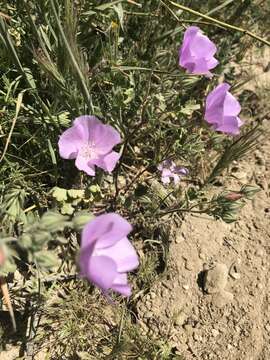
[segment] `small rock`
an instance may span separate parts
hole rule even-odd
[[[178,326],[182,326],[184,324],[187,317],[187,315],[183,312],[181,311],[177,316],[175,319],[174,324]]]
[[[180,234],[177,234],[175,238],[175,243],[177,244],[181,243],[185,241],[184,237]]]
[[[193,267],[192,268],[192,263],[190,261],[186,260],[185,263],[185,269],[190,270],[188,271],[192,271]]]
[[[261,248],[259,248],[259,250],[258,248],[255,254],[255,255],[259,257],[263,257],[264,255],[264,250]]]
[[[224,290],[223,290],[219,293],[215,293],[212,298],[212,303],[219,308],[221,308],[228,304],[228,303],[232,302],[234,296],[233,295],[233,294]]]
[[[267,323],[265,326],[266,331],[269,333],[270,333],[270,323]]]
[[[150,311],[148,311],[144,314],[144,318],[147,318],[148,319],[152,317],[153,315],[154,314]]]
[[[243,171],[240,171],[234,174],[234,176],[238,179],[242,181],[247,181],[248,179],[247,173]]]
[[[203,260],[206,258],[205,254],[203,252],[199,252],[199,258]]]
[[[193,338],[194,340],[199,342],[202,341],[202,337],[196,332],[193,333]]]
[[[263,284],[262,283],[258,283],[256,287],[261,290],[263,289]]]
[[[153,292],[150,293],[150,297],[153,301],[156,297],[156,294]]]
[[[185,290],[189,290],[189,285],[188,284],[184,284],[183,286],[182,284],[183,289]]]
[[[207,293],[212,294],[217,293],[224,289],[227,283],[228,271],[228,269],[226,265],[221,263],[217,263],[216,266],[211,269],[207,270],[205,275],[204,282],[204,289]]]
[[[215,338],[216,337],[219,335],[219,331],[216,329],[212,329],[212,334]]]
[[[230,268],[229,273],[229,274],[233,279],[238,280],[239,280],[241,276],[239,272],[238,267],[236,263],[233,263]]]
[[[146,301],[145,304],[145,306],[148,310],[152,308],[152,304],[151,301]]]
[[[185,324],[184,327],[185,331],[189,334],[192,334],[193,333],[193,329],[192,325],[188,324]]]
[[[138,323],[138,324],[140,327],[142,332],[146,334],[148,331],[148,327],[147,326],[143,321],[139,320]]]

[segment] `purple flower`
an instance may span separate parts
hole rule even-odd
[[[230,85],[226,83],[222,83],[216,87],[213,91],[209,93],[206,99],[206,103],[205,118],[208,123],[211,124],[216,131],[220,131],[229,134],[235,135],[239,134],[239,128],[244,124],[237,115],[241,112],[241,107],[239,103],[236,99],[228,90],[230,89]]]
[[[130,224],[121,216],[114,213],[110,213],[98,216],[87,224],[82,231],[81,248],[79,262],[81,275],[92,282],[106,294],[108,294],[109,289],[116,291],[125,296],[131,296],[131,288],[128,283],[127,272],[136,269],[139,264],[138,257],[134,248],[126,236],[131,232],[132,228]]]
[[[184,34],[184,38],[183,43],[179,51],[179,65],[186,69],[188,73],[200,75],[205,75],[209,77],[212,77],[210,70],[217,66],[218,62],[214,57],[215,52],[216,54],[217,49],[214,43],[210,41],[208,37],[202,34],[201,30],[198,27],[192,26],[188,27]]]
[[[110,172],[115,168],[116,164],[120,157],[120,154],[112,150],[115,145],[121,142],[120,134],[111,125],[105,125],[94,116],[83,115],[75,119],[72,127],[63,132],[58,143],[60,156],[65,159],[76,159],[75,162],[76,167],[91,176],[95,176],[95,165],[106,171]]]
[[[186,168],[175,165],[174,161],[169,160],[165,160],[159,165],[158,166],[158,170],[162,171],[161,172],[161,181],[165,184],[169,184],[171,180],[171,177],[174,181],[175,185],[179,183],[180,181],[182,176],[186,176],[188,174],[188,170]]]

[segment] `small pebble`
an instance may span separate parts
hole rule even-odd
[[[216,337],[219,335],[219,331],[216,329],[212,329],[212,334],[215,338]]]
[[[187,316],[182,310],[177,316],[175,319],[174,324],[178,326],[182,326],[184,324],[187,317]]]
[[[194,332],[193,337],[194,340],[199,342],[202,341],[202,338],[198,333]]]
[[[259,257],[263,257],[264,255],[264,250],[261,248],[259,248],[259,250],[258,248],[255,254],[255,255]]]
[[[229,274],[233,279],[238,280],[242,277],[241,276],[239,272],[238,267],[236,263],[233,263],[231,267],[230,266]]]
[[[182,284],[183,289],[185,290],[189,290],[189,285],[188,284],[184,284],[183,286]]]
[[[177,236],[176,234],[175,243],[177,244],[181,243],[185,241],[184,237],[180,234],[178,234]]]
[[[228,271],[228,269],[226,265],[221,263],[217,263],[215,267],[206,271],[204,282],[204,288],[206,292],[210,294],[217,293],[224,289],[227,283]]]
[[[148,311],[144,314],[144,318],[147,318],[148,319],[152,317],[153,315],[153,313],[149,311]]]
[[[270,333],[270,323],[267,323],[265,326],[266,331],[269,333]]]
[[[223,290],[219,293],[217,293],[213,294],[212,303],[219,308],[221,308],[228,304],[228,303],[232,302],[234,296],[233,295],[233,294],[224,290]]]
[[[192,268],[192,263],[190,263],[187,259],[185,262],[185,269],[188,269],[186,270],[192,271],[193,267]]]
[[[192,325],[188,324],[184,325],[184,327],[185,331],[189,334],[192,334],[193,330],[193,329]]]

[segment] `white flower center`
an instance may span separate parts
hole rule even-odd
[[[79,152],[82,157],[86,159],[90,159],[94,157],[95,153],[95,144],[91,142],[92,143],[88,142],[84,144],[81,147]]]

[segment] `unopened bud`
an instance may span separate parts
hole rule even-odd
[[[231,201],[236,201],[242,198],[243,196],[244,195],[238,192],[231,192],[224,196],[225,199]]]

